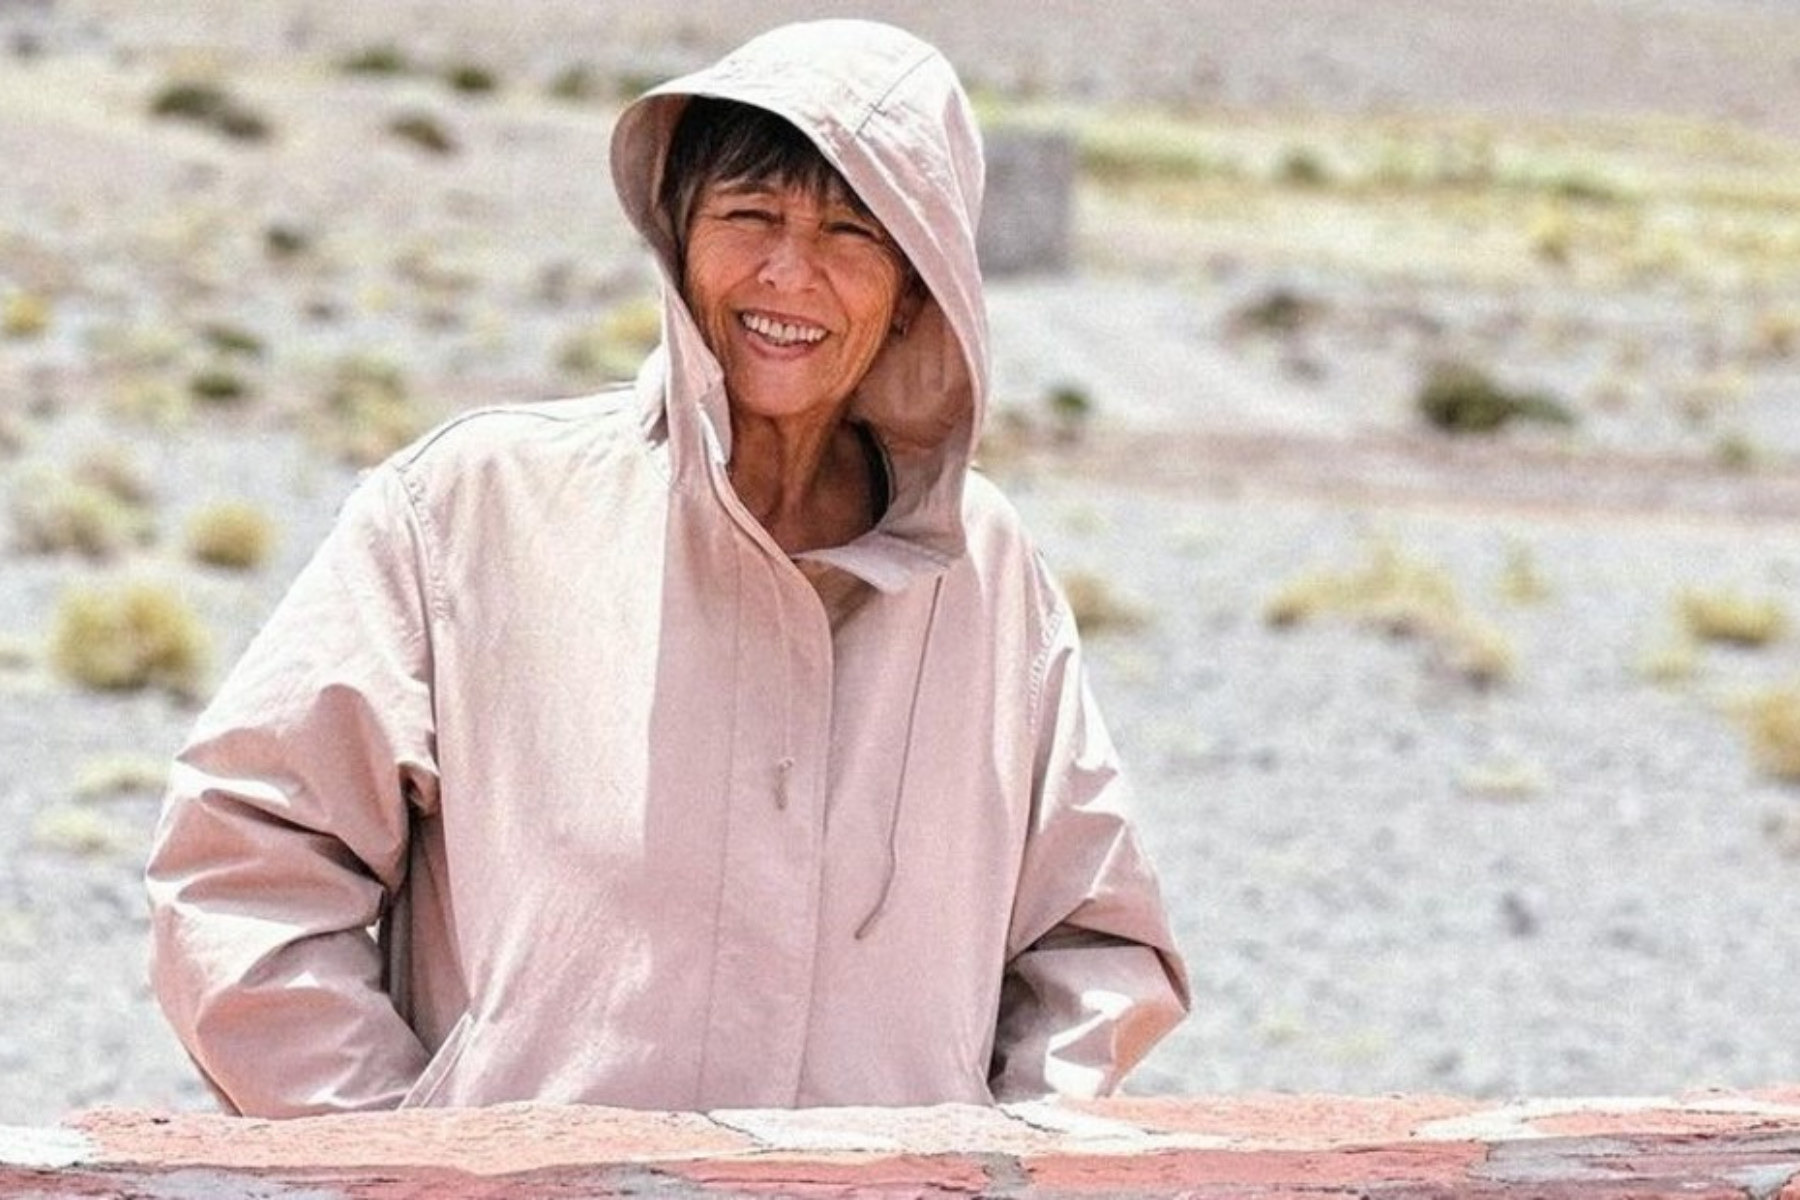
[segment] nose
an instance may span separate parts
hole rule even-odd
[[[815,257],[817,250],[813,240],[802,231],[785,227],[774,231],[758,274],[758,281],[781,290],[796,290],[807,286],[813,278],[817,265]]]

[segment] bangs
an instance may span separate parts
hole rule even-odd
[[[819,200],[845,201],[865,217],[871,215],[838,171],[796,126],[770,111],[742,103],[697,96],[688,103],[678,121],[666,155],[658,200],[670,221],[678,244],[685,243],[686,231],[698,194],[711,185],[796,188]]]

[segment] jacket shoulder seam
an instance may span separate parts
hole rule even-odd
[[[401,487],[410,515],[420,531],[420,545],[419,554],[424,568],[423,575],[426,587],[426,610],[434,621],[448,620],[448,589],[441,575],[434,549],[437,530],[422,496],[423,482],[394,466],[392,470]]]
[[[447,420],[422,438],[395,460],[403,475],[446,436],[465,425],[496,417],[512,417],[537,420],[557,424],[568,424],[583,419],[585,413],[550,411],[542,407],[515,405],[493,405],[471,410]],[[621,387],[594,394],[593,398],[616,398],[622,400],[630,395],[628,388]],[[608,408],[605,412],[611,413],[615,408]]]

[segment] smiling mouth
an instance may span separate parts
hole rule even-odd
[[[815,326],[778,321],[764,315],[752,312],[739,313],[739,323],[753,334],[778,346],[812,345],[822,341],[827,335],[828,330]]]

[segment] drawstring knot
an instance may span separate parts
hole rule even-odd
[[[943,588],[943,577],[939,576],[934,587],[931,603],[919,648],[906,724],[902,741],[902,757],[889,814],[885,852],[885,868],[882,882],[875,904],[855,930],[854,939],[861,942],[871,933],[885,909],[897,875],[898,859],[898,837],[902,804],[906,789],[907,775],[930,641],[934,630]]]

